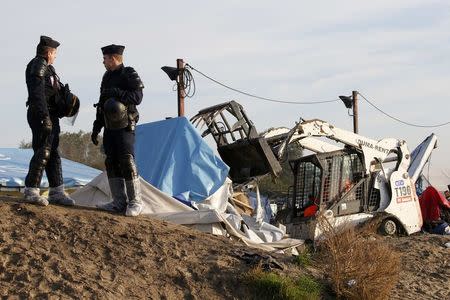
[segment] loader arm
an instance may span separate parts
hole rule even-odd
[[[312,137],[306,137],[299,139],[292,139],[290,143],[295,143],[302,148],[309,150],[316,153],[320,153],[336,151],[342,149],[339,146],[323,141],[311,136]],[[279,147],[283,145],[283,143],[288,137],[291,130],[285,127],[280,127],[278,128],[272,128],[260,134],[265,138],[275,151]],[[281,141],[278,144],[277,141]]]
[[[393,152],[398,154],[399,167],[404,170],[408,170],[410,156],[408,150],[404,141],[391,138],[387,138],[377,141],[349,131],[338,128],[324,121],[317,119],[303,121],[290,130],[285,140],[278,150],[277,157],[282,158],[285,154],[287,145],[294,142],[298,142],[301,146],[304,139],[307,146],[308,144],[312,151],[321,152],[316,150],[321,148],[318,144],[315,149],[311,144],[311,137],[325,137],[342,143],[353,148],[358,149],[363,152],[366,169],[366,174],[370,174],[370,164],[378,162],[384,162],[389,154]]]

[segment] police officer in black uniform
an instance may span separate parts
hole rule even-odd
[[[134,158],[135,126],[139,117],[136,107],[142,102],[144,85],[136,71],[131,67],[123,67],[123,56],[124,46],[112,44],[101,48],[103,55],[103,63],[106,69],[101,84],[99,101],[96,105],[97,111],[91,138],[94,144],[98,145],[98,135],[104,126],[103,144],[106,156],[105,165],[113,201],[98,208],[123,213],[128,216],[138,216],[142,210],[142,204],[138,174]]]
[[[25,201],[45,206],[51,203],[66,205],[74,205],[74,201],[65,194],[64,190],[60,155],[58,151],[60,127],[58,119],[66,116],[71,117],[78,113],[79,101],[77,97],[71,93],[67,85],[62,85],[52,65],[56,57],[57,47],[61,44],[48,36],[41,36],[37,49],[36,57],[29,62],[26,69],[26,82],[28,91],[27,112],[27,119],[32,132],[32,146],[34,154],[30,162],[28,173],[25,180],[25,188],[24,193]],[[40,195],[40,184],[45,169],[49,183],[49,194],[48,199]]]

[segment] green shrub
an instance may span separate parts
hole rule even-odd
[[[295,257],[294,262],[298,265],[302,267],[305,267],[311,265],[312,255],[309,249],[308,248],[304,248],[303,251],[299,252],[299,255]]]
[[[304,274],[295,281],[285,276],[279,275],[275,273],[270,273],[264,272],[260,269],[254,269],[247,273],[246,280],[248,284],[252,287],[255,293],[255,299],[293,300],[296,299],[320,299],[321,288],[320,284]]]
[[[320,295],[322,288],[321,284],[316,281],[310,277],[305,275],[301,275],[297,280],[296,282],[296,286],[301,290],[311,296],[313,297],[309,299],[318,299]]]

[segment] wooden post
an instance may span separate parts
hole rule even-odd
[[[353,123],[354,133],[358,133],[359,129],[358,128],[358,107],[357,100],[358,92],[356,91],[352,91],[353,107]]]
[[[177,59],[178,78],[177,79],[178,108],[178,116],[184,116],[184,102],[185,94],[184,85],[183,72],[180,71],[184,69],[184,63],[183,59]]]

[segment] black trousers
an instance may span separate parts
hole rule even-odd
[[[45,134],[40,123],[41,120],[34,115],[31,109],[28,109],[27,116],[28,123],[32,131],[32,146],[34,153],[31,159],[27,176],[26,175],[25,183],[26,187],[34,187],[38,188],[40,185],[44,170],[45,170],[49,183],[49,187],[56,187],[62,185],[63,183],[61,160],[58,150],[60,129],[59,120],[57,117],[50,117],[53,124],[52,130],[50,134]]]
[[[125,155],[130,154],[134,157],[135,132],[127,130],[126,128],[113,130],[105,128],[104,132],[103,143],[105,154],[110,157],[117,158]]]
[[[135,141],[135,132],[127,130],[126,128],[113,130],[104,128],[103,144],[106,156],[105,164],[108,177],[111,178],[117,178],[115,177],[125,178],[125,180],[131,180],[137,176],[136,166],[134,161],[135,151],[134,147]]]

